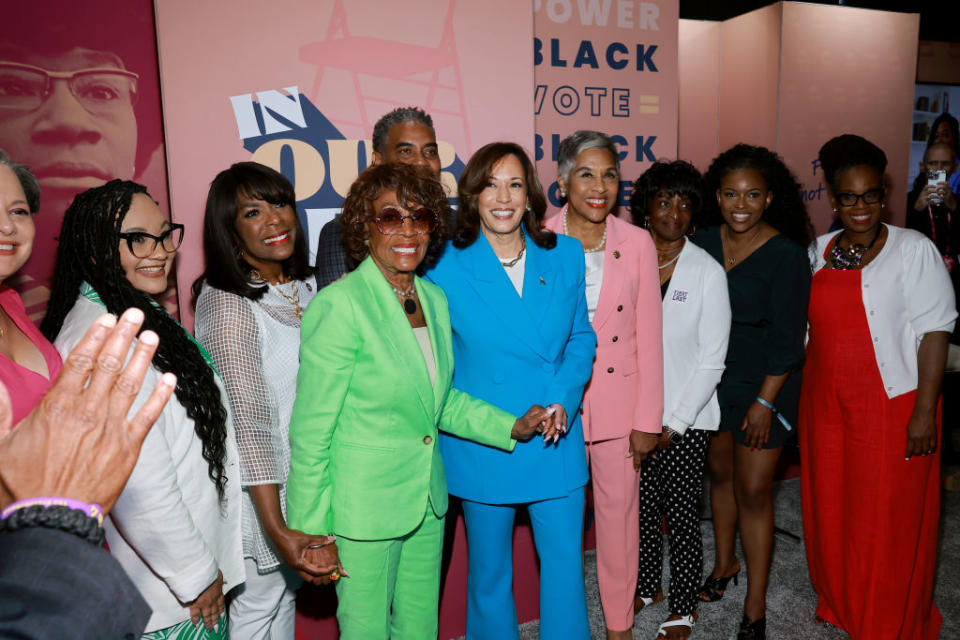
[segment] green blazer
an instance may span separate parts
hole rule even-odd
[[[436,364],[435,382],[431,385],[423,354],[400,304],[376,264],[368,256],[356,270],[318,292],[303,316],[297,394],[290,425],[291,467],[286,486],[288,526],[315,534],[335,534],[358,540],[373,540],[401,537],[419,526],[429,505],[438,518],[446,513],[448,502],[446,478],[438,446],[438,429],[508,451],[517,443],[510,435],[516,417],[450,387],[454,367],[449,315],[445,296],[440,288],[417,277],[415,283],[424,312]]]

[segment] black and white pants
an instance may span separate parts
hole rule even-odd
[[[679,444],[672,444],[655,458],[643,461],[640,489],[640,549],[637,594],[644,597],[653,597],[661,587],[663,530],[661,517],[665,514],[669,536],[670,564],[669,606],[672,614],[691,615],[696,609],[702,576],[703,556],[698,504],[701,495],[705,462],[711,432],[690,428]]]

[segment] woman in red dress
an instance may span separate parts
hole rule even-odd
[[[802,496],[805,542],[812,583],[818,595],[816,622],[844,629],[852,639],[936,640],[943,617],[932,603],[940,497],[937,452],[939,437],[938,401],[949,335],[957,316],[950,279],[935,246],[920,233],[883,224],[885,152],[860,136],[842,135],[827,142],[818,153],[829,187],[830,201],[844,229],[819,237],[813,248],[814,269],[809,310],[809,338],[801,398],[799,435],[802,454]]]

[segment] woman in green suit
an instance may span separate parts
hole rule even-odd
[[[330,536],[327,544],[307,551],[315,563],[334,569],[321,581],[336,580],[339,604],[337,614],[342,639],[436,638],[443,520],[447,507],[446,479],[437,444],[438,429],[508,451],[538,431],[547,439],[560,435],[552,414],[536,404],[520,419],[451,387],[453,364],[450,323],[446,299],[441,289],[415,276],[417,269],[435,260],[443,248],[444,222],[451,213],[445,192],[435,178],[412,167],[388,164],[369,167],[352,186],[343,207],[342,237],[355,270],[318,293],[303,316],[297,396],[290,427],[291,469],[287,486],[288,524],[308,533]]]

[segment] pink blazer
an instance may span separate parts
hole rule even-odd
[[[601,293],[592,323],[598,342],[591,379],[586,389],[581,410],[585,441],[592,442],[625,437],[633,430],[655,433],[661,432],[664,396],[661,299],[655,247],[648,232],[619,219],[612,214],[607,217],[607,232]],[[544,226],[551,231],[563,234],[562,213],[546,220]]]

